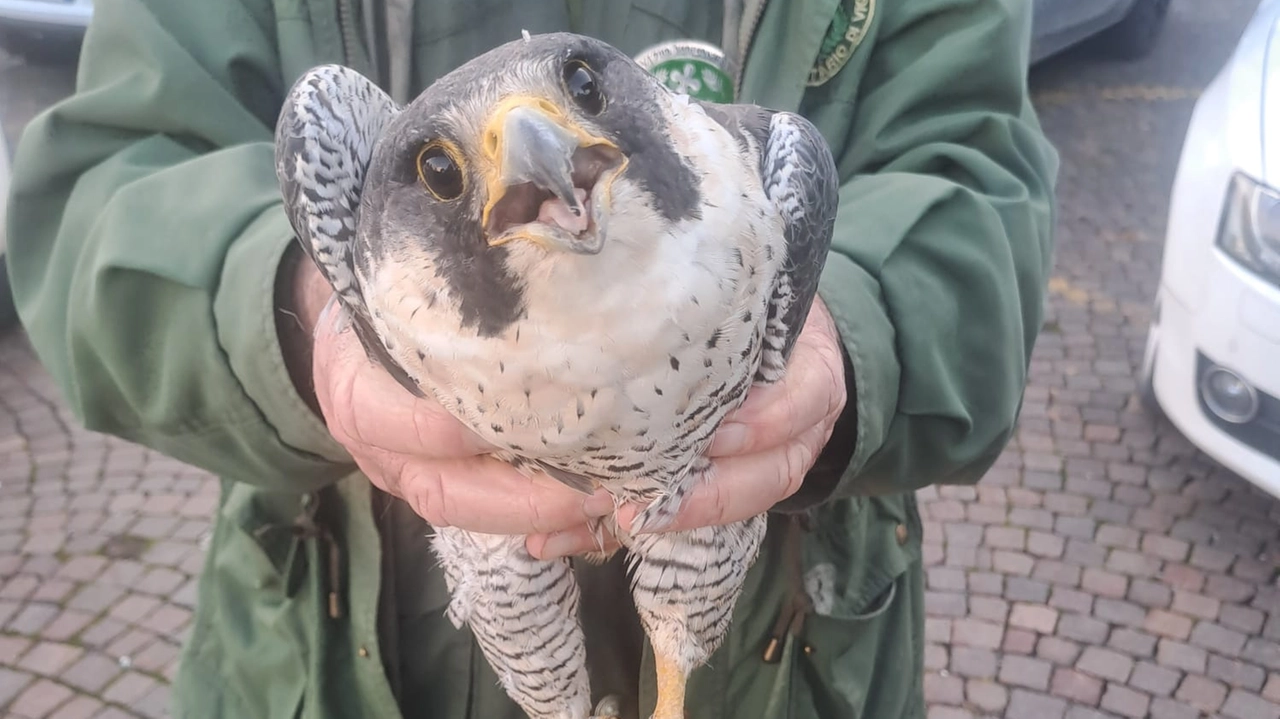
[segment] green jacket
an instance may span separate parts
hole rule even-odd
[[[292,387],[277,340],[274,290],[279,262],[293,241],[273,172],[271,132],[284,94],[296,77],[315,64],[340,61],[369,73],[398,61],[365,42],[364,13],[354,0],[114,0],[99,4],[84,46],[77,92],[31,123],[17,149],[9,229],[11,275],[22,319],[41,358],[86,426],[144,444],[222,476],[223,490],[193,629],[177,679],[178,717],[399,717],[473,717],[518,717],[467,632],[454,631],[443,615],[446,593],[439,571],[389,556],[414,543],[411,525],[374,521],[389,513]],[[778,514],[723,647],[689,684],[694,717],[920,717],[923,616],[919,521],[911,491],[931,483],[977,482],[1011,437],[1041,316],[1051,252],[1056,155],[1039,130],[1026,85],[1031,2],[1012,0],[747,0],[740,35],[746,44],[739,99],[806,114],[831,142],[843,180],[837,234],[820,290],[839,325],[851,367],[849,413],[833,444],[834,480],[809,483],[790,508],[809,508],[804,528]],[[475,54],[528,31],[569,29],[600,37],[632,55],[660,40],[692,36],[722,45],[721,3],[680,0],[419,0],[410,22],[393,22],[413,51],[399,81],[414,91]],[[598,601],[583,601],[601,688],[616,688],[626,642],[590,627],[618,629],[617,578],[586,579]],[[652,666],[646,649],[638,702],[652,707]],[[794,599],[804,622],[788,623]]]

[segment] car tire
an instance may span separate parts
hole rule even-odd
[[[1099,35],[1097,41],[1107,54],[1117,59],[1129,61],[1141,59],[1150,54],[1156,46],[1167,16],[1171,0],[1138,0],[1122,20]]]
[[[1138,401],[1145,411],[1157,418],[1164,416],[1155,391],[1154,382],[1158,337],[1157,326],[1153,324],[1148,333],[1142,364],[1137,380],[1136,392]]]
[[[80,43],[70,38],[58,36],[51,36],[34,30],[0,26],[0,45],[9,53],[20,56],[30,62],[37,64],[63,64],[78,61]]]
[[[6,332],[13,327],[18,324],[19,319],[7,269],[7,257],[0,252],[0,332]]]

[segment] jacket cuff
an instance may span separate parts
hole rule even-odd
[[[846,385],[849,396],[829,440],[799,491],[776,506],[776,511],[789,512],[803,511],[820,503],[866,492],[859,482],[860,472],[883,443],[896,410],[901,369],[896,356],[895,333],[883,303],[878,281],[849,258],[834,252],[829,255],[818,290],[835,322],[844,354]]]
[[[352,459],[298,394],[286,367],[276,327],[276,282],[279,267],[292,243],[297,241],[281,205],[273,205],[254,220],[228,252],[224,263],[220,285],[214,307],[220,340],[233,372],[260,413],[267,436],[260,451],[275,455],[264,459],[266,465],[289,473],[321,475],[327,481],[336,479],[350,470]]]
[[[841,339],[841,351],[844,368],[844,384],[849,398],[836,421],[830,437],[813,466],[806,475],[801,486],[796,493],[776,505],[774,509],[780,512],[801,512],[823,503],[831,498],[851,461],[857,445],[857,433],[858,423],[856,398],[857,394],[855,371],[847,348]]]

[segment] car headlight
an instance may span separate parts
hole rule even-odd
[[[1228,193],[1217,244],[1219,248],[1250,271],[1275,284],[1280,285],[1280,193],[1238,172],[1233,178]]]

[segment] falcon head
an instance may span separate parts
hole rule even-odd
[[[679,100],[639,65],[609,45],[577,35],[551,34],[516,40],[485,54],[437,81],[387,123],[369,162],[360,211],[368,281],[386,289],[407,279],[391,266],[431,267],[415,284],[433,286],[440,300],[457,309],[461,321],[486,335],[499,332],[539,302],[562,311],[561,291],[600,294],[596,282],[616,285],[622,278],[617,268],[644,265],[660,248],[656,239],[674,232],[679,224],[703,219],[702,176],[718,158],[699,158],[691,134],[674,122]]]
[[[458,385],[460,371],[478,388],[492,368],[478,364],[535,340],[522,372],[544,371],[543,366],[582,372],[584,384],[669,366],[679,344],[700,333],[711,334],[730,316],[761,317],[745,308],[759,288],[736,279],[740,276],[760,282],[782,253],[765,256],[764,237],[783,237],[783,214],[763,187],[772,114],[758,107],[709,105],[672,92],[636,62],[605,42],[558,32],[515,40],[485,53],[437,80],[408,105],[399,107],[373,83],[347,67],[325,66],[308,71],[291,89],[277,126],[277,164],[286,210],[305,247],[334,287],[369,352],[411,389],[434,373],[436,384]],[[780,181],[827,165],[777,163]],[[805,146],[787,141],[778,150]]]

